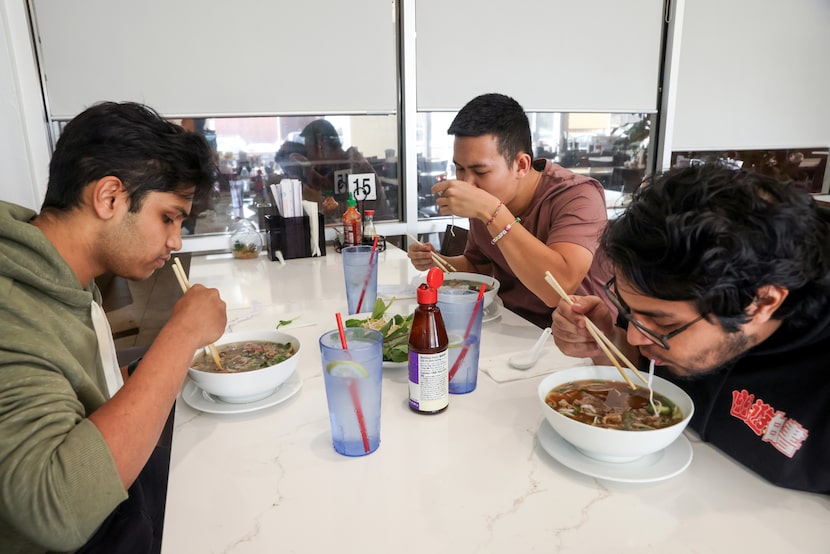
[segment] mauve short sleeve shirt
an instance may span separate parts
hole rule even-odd
[[[537,238],[549,246],[555,243],[565,242],[579,245],[596,255],[600,236],[607,222],[604,190],[599,182],[589,177],[577,174],[547,160],[535,160],[534,166],[542,175],[532,200],[525,213],[516,215],[521,218],[521,225]],[[499,295],[507,308],[541,327],[550,326],[552,310],[517,279],[507,263],[498,246],[490,243],[491,237],[484,223],[478,220],[471,220],[469,237],[464,254],[473,264],[493,264],[493,276],[500,281]],[[612,275],[603,257],[595,255],[592,267],[575,293],[580,295],[593,294],[602,297],[601,287]],[[509,241],[509,233],[503,240]]]

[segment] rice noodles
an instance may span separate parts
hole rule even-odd
[[[649,403],[652,408],[654,413],[660,413],[658,407],[655,403],[654,398],[653,389],[652,385],[653,381],[655,365],[655,362],[652,358],[650,361],[648,381],[647,382],[647,386],[649,390]],[[659,404],[659,399],[656,403]]]

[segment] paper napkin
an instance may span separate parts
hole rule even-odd
[[[310,238],[311,256],[321,256],[321,252],[319,246],[319,232],[318,209],[318,204],[315,202],[303,200],[302,203],[303,209],[309,218],[310,228]]]
[[[410,285],[378,284],[377,289],[377,295],[386,299],[393,297],[399,299],[416,298],[416,286]]]
[[[532,368],[525,370],[518,370],[511,367],[508,363],[508,359],[515,353],[513,352],[493,357],[486,358],[482,357],[479,362],[479,369],[490,376],[493,380],[499,383],[527,379],[553,372],[557,370],[576,366],[591,365],[592,361],[588,358],[575,358],[564,355],[557,348],[549,347],[543,349],[538,361]]]
[[[274,199],[277,210],[282,217],[285,217],[284,209],[282,205],[282,199],[280,191],[277,184],[270,184],[269,186],[271,190],[272,195]]]

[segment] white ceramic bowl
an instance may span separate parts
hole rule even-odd
[[[457,279],[473,281],[477,283],[486,283],[490,289],[484,293],[484,308],[486,309],[495,299],[498,294],[500,284],[498,280],[492,277],[481,274],[464,272],[452,272],[444,274],[444,282]],[[452,288],[444,285],[438,289],[439,300],[445,301],[445,297],[450,295],[454,292]]]
[[[249,332],[226,333],[215,343],[217,347],[223,344],[252,341],[264,341],[285,343],[290,342],[294,346],[295,354],[284,361],[274,365],[259,369],[234,373],[210,372],[189,368],[189,376],[200,388],[224,402],[237,404],[253,402],[269,396],[278,387],[295,371],[300,355],[300,341],[294,336],[276,331],[247,331]],[[196,356],[202,356],[201,350]]]
[[[548,422],[557,433],[588,457],[607,462],[628,462],[661,450],[668,446],[681,434],[688,424],[694,411],[694,406],[690,397],[681,389],[665,379],[655,376],[652,383],[654,391],[663,395],[679,407],[684,417],[679,423],[661,429],[629,431],[601,428],[577,421],[557,412],[545,403],[546,395],[556,387],[569,382],[588,379],[623,380],[616,368],[612,366],[581,366],[554,372],[543,379],[538,386],[538,396],[541,407]],[[639,382],[635,377],[630,375],[635,384]],[[649,374],[641,372],[646,379]]]

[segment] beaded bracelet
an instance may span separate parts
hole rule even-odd
[[[494,211],[490,219],[486,224],[486,226],[489,226],[494,222],[501,207],[504,205],[503,202],[500,202],[496,209]]]
[[[491,239],[491,245],[494,245],[501,239],[509,232],[513,225],[513,224],[521,222],[521,219],[517,216],[514,221],[506,226],[501,232]]]

